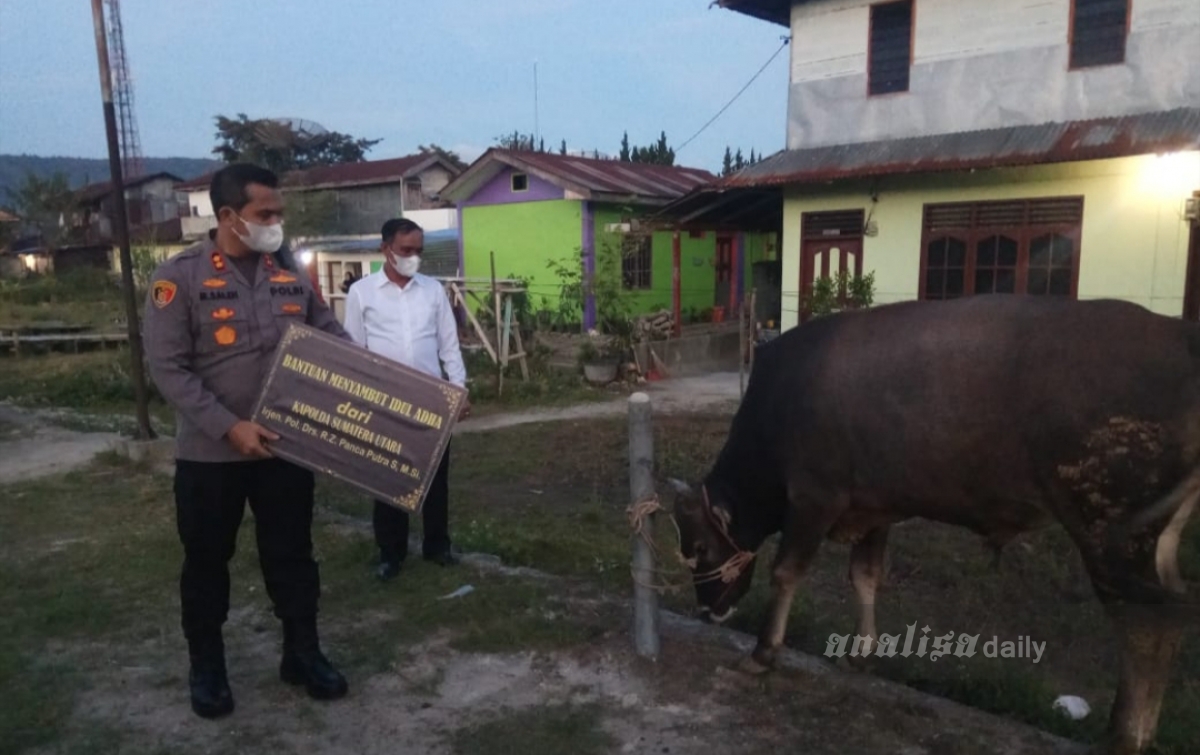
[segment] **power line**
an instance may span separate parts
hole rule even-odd
[[[790,42],[790,36],[784,36],[782,44],[772,55],[767,61],[735,95],[707,122],[694,134],[675,149],[676,153],[680,151],[695,139],[723,114],[754,82],[766,69]]]

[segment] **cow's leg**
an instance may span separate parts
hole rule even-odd
[[[1104,750],[1108,755],[1140,755],[1148,749],[1155,735],[1163,701],[1188,616],[1194,615],[1195,607],[1186,603],[1183,583],[1179,579],[1172,543],[1163,541],[1172,534],[1169,529],[1159,537],[1146,533],[1131,540],[1122,552],[1102,555],[1099,548],[1083,554],[1097,595],[1106,607],[1118,639],[1120,655],[1120,677],[1116,696],[1110,715]]]
[[[756,646],[751,656],[752,664],[747,670],[762,671],[774,667],[778,650],[782,645],[792,602],[800,580],[815,556],[829,528],[845,508],[845,501],[832,505],[791,505],[783,530],[780,546],[773,565],[771,578],[772,598],[766,619],[761,627]],[[803,521],[793,513],[798,510],[805,511],[807,518]]]
[[[1120,645],[1120,681],[1110,717],[1105,746],[1108,755],[1140,755],[1146,751],[1155,735],[1165,693],[1183,634],[1183,625],[1165,606],[1133,605],[1126,604],[1109,607]]]
[[[858,604],[858,618],[856,628],[856,637],[868,638],[861,650],[862,656],[853,657],[852,663],[860,657],[864,661],[875,648],[878,638],[875,616],[875,599],[877,590],[884,576],[884,565],[889,527],[883,526],[872,530],[861,540],[853,545],[850,555],[849,576],[855,592]]]

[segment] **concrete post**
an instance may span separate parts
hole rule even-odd
[[[642,657],[656,659],[659,652],[659,617],[658,594],[652,586],[655,582],[655,560],[652,548],[641,536],[633,538],[632,560],[634,583],[634,635],[636,652]],[[654,461],[651,401],[647,394],[639,392],[629,397],[628,404],[629,430],[629,473],[631,501],[635,505],[654,497],[653,465]],[[647,532],[654,533],[654,514],[648,514],[644,525]]]

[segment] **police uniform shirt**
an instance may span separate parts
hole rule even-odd
[[[250,419],[279,341],[291,322],[302,323],[350,340],[332,312],[318,299],[305,275],[280,268],[269,254],[259,254],[252,283],[209,238],[164,262],[154,273],[145,309],[144,340],[151,375],[159,391],[177,412],[177,459],[202,462],[248,461],[249,457],[236,452],[224,437],[238,421]]]

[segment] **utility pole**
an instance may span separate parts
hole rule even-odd
[[[104,0],[92,0],[95,40],[97,51],[115,211],[113,226],[119,248],[131,363],[131,376],[134,386],[138,425],[138,440],[152,440],[155,436],[149,420],[148,396],[144,372],[144,361],[130,249],[127,211],[122,173],[122,165],[112,88],[112,81],[102,4]]]

